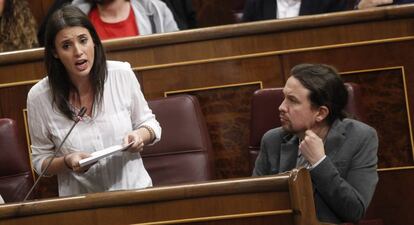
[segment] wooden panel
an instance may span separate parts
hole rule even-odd
[[[133,69],[141,79],[145,94],[149,99],[163,97],[165,92],[169,92],[177,90],[190,89],[224,85],[260,81],[264,82],[268,86],[275,86],[282,85],[284,82],[281,72],[281,67],[279,58],[274,56],[268,57],[262,57],[258,56],[253,58],[223,60],[215,62],[211,61],[196,63],[190,63],[186,65],[178,66],[173,65],[165,67],[142,68],[138,67]]]
[[[26,108],[26,102],[27,94],[33,84],[28,85],[13,86],[0,88],[0,117],[5,117],[9,116],[17,121],[19,126],[18,127],[19,131],[25,131],[24,127],[23,119],[23,109]]]
[[[197,96],[204,113],[215,153],[215,164],[217,173],[216,178],[226,178],[250,176],[251,172],[246,162],[248,161],[247,146],[249,132],[248,127],[250,119],[250,107],[251,97],[254,91],[261,88],[261,84],[250,86],[242,85],[246,82],[258,81],[265,83],[269,86],[281,86],[284,82],[281,75],[280,61],[278,57],[262,56],[264,57],[257,57],[220,61],[208,61],[201,63],[190,63],[185,65],[155,68],[151,68],[139,70],[139,66],[135,71],[142,80],[142,84],[144,92],[148,98],[156,98],[172,92],[181,93],[189,93]],[[232,84],[236,85],[231,87],[223,87],[223,85],[230,85]]]
[[[264,54],[271,54],[276,51],[281,54],[298,49],[352,43],[363,45],[365,41],[379,40],[414,35],[414,28],[411,19],[403,18],[395,20],[377,21],[373,23],[364,22],[348,24],[325,25],[320,27],[309,28],[307,24],[302,27],[286,29],[290,26],[299,26],[302,19],[313,20],[305,17],[295,19],[291,21],[266,21],[250,24],[244,24],[186,31],[173,34],[155,35],[151,37],[132,38],[118,41],[105,41],[108,52],[108,58],[116,60],[125,60],[137,67],[154,66],[168,66],[172,63],[185,63],[197,60],[215,60],[227,57],[239,57],[257,53]],[[169,43],[173,40],[183,40],[178,43]],[[168,45],[162,45],[157,43],[168,43]],[[286,23],[294,21],[298,24]]]
[[[110,192],[91,194],[84,196],[69,197],[24,203],[0,205],[0,224],[17,224],[21,225],[30,224],[82,224],[86,225],[93,224],[103,225],[130,224],[136,223],[143,224],[259,224],[271,222],[270,224],[305,224],[314,225],[319,224],[316,219],[315,209],[305,207],[313,204],[312,187],[309,172],[303,169],[279,175],[256,178],[239,179],[157,188],[151,188],[143,190]],[[305,218],[301,217],[306,209],[309,217]],[[303,190],[300,194],[296,191],[290,190]],[[299,198],[303,201],[292,201]]]
[[[31,9],[31,11],[34,16],[36,20],[40,27],[40,24],[43,20],[46,14],[48,9],[51,5],[53,2],[53,0],[27,0],[28,4],[29,2],[29,6]]]
[[[235,11],[240,9],[240,4],[244,2],[241,0],[228,0],[224,1],[220,0],[193,0],[193,4],[194,8],[197,13],[197,19],[199,27],[205,27],[236,23],[235,22],[237,21],[234,15]]]
[[[8,86],[12,85],[13,86],[19,85],[19,82],[26,82],[35,81],[39,80],[45,76],[43,61],[40,57],[38,61],[32,62],[31,59],[27,59],[29,62],[26,61],[18,64],[14,63],[8,63],[0,66],[0,87]],[[7,55],[7,53],[3,53],[3,55]],[[1,65],[1,60],[0,63]]]
[[[384,171],[379,172],[379,182],[373,199],[367,213],[366,218],[382,219],[385,225],[403,225],[414,224],[414,216],[412,208],[414,197],[414,170],[413,168],[407,169]]]
[[[189,90],[177,91],[173,94],[187,93],[197,96],[207,123],[208,131],[211,138],[214,151],[215,165],[217,173],[215,177],[221,179],[242,176],[250,176],[251,172],[249,169],[249,165],[245,163],[248,159],[247,151],[240,151],[240,149],[247,149],[249,136],[248,127],[250,120],[251,97],[254,91],[261,88],[261,81],[248,84],[236,84],[232,86],[213,87],[206,89],[196,90]],[[171,95],[167,93],[167,96]]]
[[[362,93],[362,102],[364,102],[366,123],[374,126],[378,132],[379,144],[380,148],[378,153],[379,161],[379,168],[384,168],[408,166],[413,166],[412,137],[407,109],[407,105],[405,91],[403,68],[387,69],[386,68],[372,71],[362,71],[343,75],[344,81],[359,83]]]

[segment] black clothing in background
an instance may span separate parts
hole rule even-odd
[[[169,7],[173,14],[173,16],[180,30],[190,29],[195,28],[197,27],[196,12],[195,12],[192,4],[192,0],[161,0]]]
[[[414,3],[414,0],[394,0],[393,4],[405,4]]]
[[[277,7],[276,0],[246,0],[246,1],[243,13],[243,21],[246,22],[264,20],[272,19],[276,19],[276,15]],[[347,9],[347,0],[302,0],[300,6],[299,15],[308,15],[326,13],[339,11],[343,11]]]

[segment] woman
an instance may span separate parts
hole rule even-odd
[[[80,8],[83,12],[87,14],[94,25],[99,35],[102,40],[124,37],[177,31],[178,29],[172,13],[165,3],[158,0],[73,0],[72,4]]]
[[[37,24],[31,12],[26,0],[0,0],[0,52],[10,51],[33,48],[38,46],[38,43],[36,34]]]
[[[45,43],[45,62],[48,76],[39,82],[29,91],[27,104],[28,108],[29,127],[32,144],[32,159],[35,170],[39,173],[46,168],[54,152],[68,132],[76,115],[83,106],[87,108],[86,115],[73,130],[47,171],[48,174],[58,174],[59,195],[64,196],[85,193],[125,189],[145,188],[152,185],[151,179],[144,167],[139,152],[143,150],[144,145],[153,143],[159,140],[161,133],[161,129],[144,98],[137,80],[129,64],[115,61],[106,61],[103,47],[95,30],[85,14],[73,6],[64,6],[53,14],[47,25]],[[133,142],[126,152],[120,152],[100,160],[89,168],[79,166],[79,160],[89,157],[91,153],[121,143],[125,145]]]

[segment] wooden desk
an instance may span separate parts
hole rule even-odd
[[[264,224],[277,224],[314,225],[319,224],[316,217],[313,199],[313,193],[309,174],[307,170],[297,170],[281,175],[253,178],[237,179],[177,186],[170,186],[131,191],[122,191],[92,194],[72,197],[49,199],[18,204],[0,205],[0,224],[16,225],[43,224],[72,224],[95,225],[134,224]]]

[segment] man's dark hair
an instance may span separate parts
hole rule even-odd
[[[62,62],[54,56],[55,46],[55,39],[58,33],[65,28],[78,26],[86,28],[89,32],[94,43],[94,49],[95,55],[93,65],[89,76],[94,92],[94,106],[100,106],[102,101],[103,96],[104,84],[107,77],[106,57],[103,46],[96,31],[86,15],[81,10],[74,6],[66,5],[54,13],[51,17],[46,26],[45,46],[45,64],[53,99],[53,103],[58,109],[62,113],[68,118],[72,120],[75,115],[75,113],[69,102],[69,94],[71,90],[76,90],[70,79],[68,74]]]
[[[300,82],[304,87],[310,91],[309,98],[312,105],[316,107],[325,106],[330,110],[326,120],[330,125],[337,119],[342,119],[346,117],[344,109],[347,103],[348,97],[348,92],[342,80],[335,69],[331,66],[320,64],[299,64],[292,68],[290,74]]]

